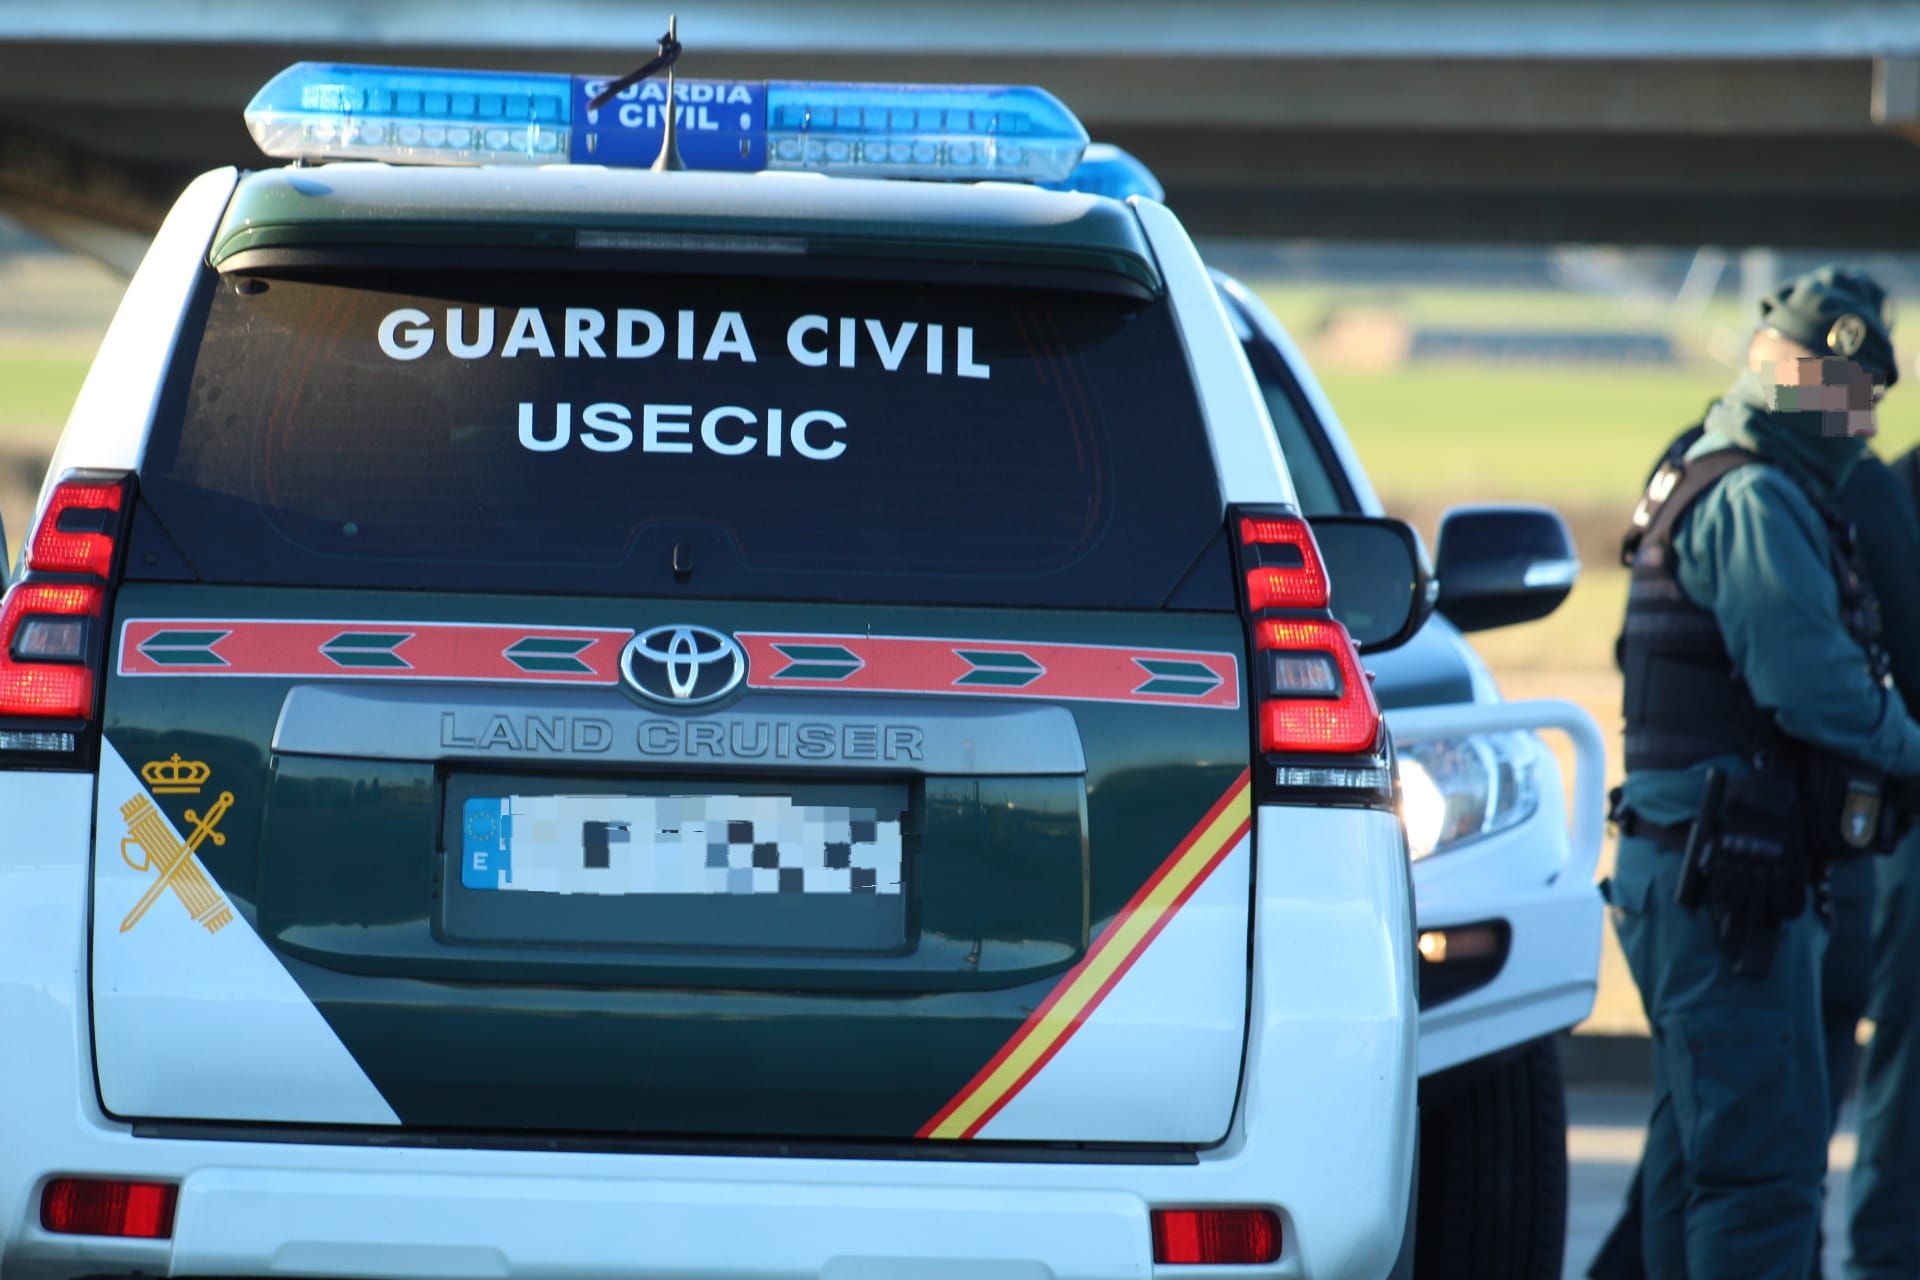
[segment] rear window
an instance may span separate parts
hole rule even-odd
[[[726,275],[382,272],[377,275],[227,276],[210,286],[142,468],[143,497],[203,580],[227,583],[1150,608],[1162,603],[1221,526],[1222,499],[1167,301],[1009,289]]]

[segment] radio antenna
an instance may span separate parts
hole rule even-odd
[[[587,103],[589,110],[596,112],[615,99],[622,91],[662,70],[667,72],[667,86],[662,147],[651,167],[656,172],[685,170],[686,166],[680,155],[677,143],[675,84],[674,68],[683,49],[677,38],[677,15],[671,15],[666,33],[660,38],[656,55],[641,67],[609,83]]]
[[[686,167],[677,145],[677,103],[675,91],[675,66],[683,48],[677,38],[677,15],[670,15],[667,32],[659,43],[659,57],[665,59],[664,63],[667,74],[667,96],[662,146],[651,167],[654,172],[683,171]]]

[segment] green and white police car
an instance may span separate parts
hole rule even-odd
[[[119,1275],[857,1277],[1382,1276],[1403,1251],[1414,1145],[1417,1000],[1408,856],[1382,716],[1357,654],[1406,639],[1430,609],[1412,531],[1373,515],[1305,518],[1232,323],[1184,231],[1159,203],[1039,189],[1073,169],[1086,133],[1040,90],[680,81],[684,171],[649,172],[667,97],[650,81],[596,112],[587,78],[298,65],[263,89],[247,121],[280,169],[207,173],[183,193],[130,287],[73,411],[0,617],[0,994],[0,1268],[10,1278]]]

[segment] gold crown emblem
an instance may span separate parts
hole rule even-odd
[[[139,769],[142,777],[155,794],[197,794],[210,777],[211,767],[202,761],[185,761],[175,752],[168,761],[156,760],[147,762]]]

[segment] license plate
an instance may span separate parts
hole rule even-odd
[[[781,795],[585,796],[539,795],[469,798],[464,805],[461,884],[471,890],[576,895],[898,895],[901,891],[902,846],[899,817],[856,806],[806,805]]]

